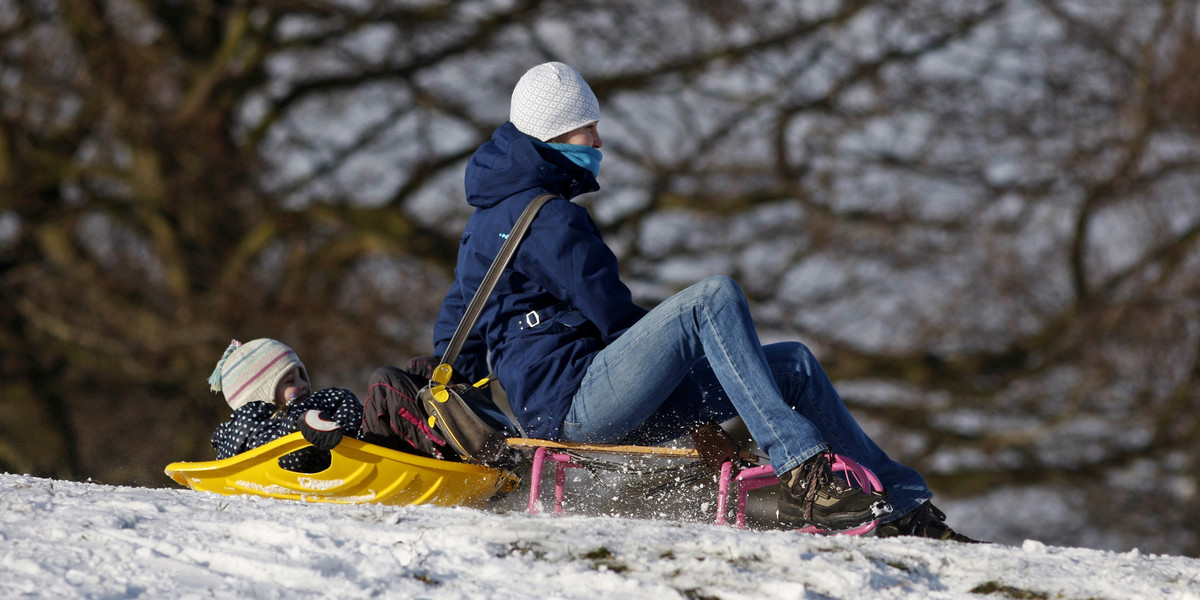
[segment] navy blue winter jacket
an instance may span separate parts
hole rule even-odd
[[[442,356],[465,310],[516,220],[532,199],[546,192],[560,197],[543,206],[491,296],[453,367],[474,381],[488,374],[487,353],[491,351],[491,364],[526,435],[556,440],[561,424],[582,379],[595,354],[613,341],[648,311],[634,304],[629,289],[619,278],[617,260],[585,208],[569,201],[578,195],[600,189],[593,175],[552,148],[535,145],[532,139],[507,122],[470,157],[465,179],[468,204],[476,208],[461,237],[454,283],[445,298],[435,327],[436,353]]]

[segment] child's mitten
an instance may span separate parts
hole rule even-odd
[[[324,413],[315,409],[310,409],[304,413],[300,423],[300,429],[304,438],[315,447],[321,450],[330,450],[339,444],[343,436],[343,432],[340,425],[331,419]]]

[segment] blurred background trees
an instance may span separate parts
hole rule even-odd
[[[893,455],[920,468],[965,531],[1008,542],[1034,536],[1047,542],[1200,555],[1200,410],[1200,11],[1195,0],[1066,0],[600,1],[97,0],[0,0],[0,469],[131,485],[168,485],[160,470],[168,461],[212,459],[207,437],[229,410],[204,382],[230,338],[278,337],[297,349],[318,386],[346,387],[362,397],[370,370],[430,351],[432,321],[451,276],[458,232],[469,213],[460,188],[465,158],[506,118],[512,85],[533,64],[558,59],[581,69],[601,100],[606,157],[600,192],[584,199],[622,259],[626,280],[647,307],[705,275],[730,273],[749,293],[765,341],[800,339],[814,348],[853,410]]]

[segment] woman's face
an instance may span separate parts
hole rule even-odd
[[[598,149],[602,147],[602,142],[598,132],[598,123],[594,122],[551,139],[550,142],[589,146]]]
[[[293,368],[278,382],[276,393],[276,401],[279,406],[283,406],[292,400],[304,397],[308,394],[309,390],[308,384],[301,375],[299,368]]]

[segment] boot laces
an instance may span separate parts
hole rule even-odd
[[[944,529],[949,529],[943,524],[947,517],[940,509],[928,502],[926,502],[913,513],[907,528],[911,532],[923,535],[928,531],[931,525],[936,525],[939,530]]]
[[[844,491],[845,487],[840,480],[832,476],[829,453],[822,453],[815,456],[806,463],[802,470],[804,497],[804,506],[803,519],[811,519],[816,498],[819,490],[828,486],[834,488],[838,494]]]

